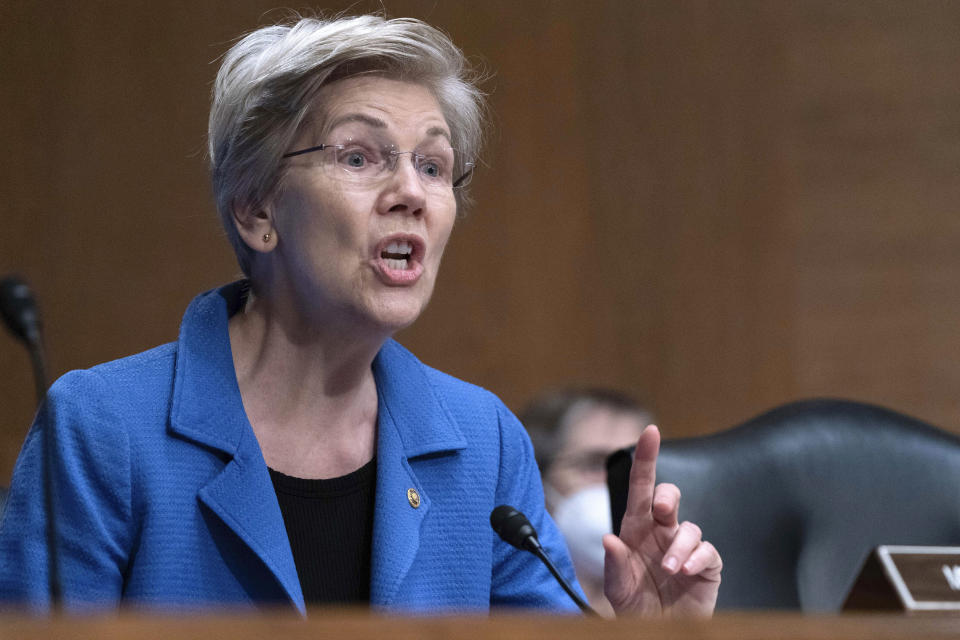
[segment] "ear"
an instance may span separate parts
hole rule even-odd
[[[248,246],[255,251],[267,253],[273,250],[277,244],[277,237],[271,204],[263,204],[256,206],[248,204],[235,203],[233,207],[233,221],[239,235]]]

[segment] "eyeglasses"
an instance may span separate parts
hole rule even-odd
[[[329,171],[333,177],[362,185],[376,183],[395,171],[400,156],[409,155],[416,173],[425,187],[432,189],[460,188],[466,186],[471,180],[475,163],[465,159],[458,150],[439,144],[428,145],[422,149],[410,151],[399,151],[393,144],[379,144],[371,140],[352,138],[340,144],[322,144],[283,154],[284,159],[320,151],[333,151],[331,163],[327,157],[320,164]]]

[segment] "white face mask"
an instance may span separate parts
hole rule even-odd
[[[565,537],[578,577],[582,579],[602,579],[604,568],[604,550],[602,544],[602,535],[612,532],[609,492],[605,485],[598,484],[587,487],[557,501],[552,515],[558,527]]]

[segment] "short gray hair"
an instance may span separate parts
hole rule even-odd
[[[249,277],[253,252],[240,237],[233,222],[234,205],[259,206],[276,190],[281,176],[281,157],[289,148],[312,108],[313,99],[322,87],[337,80],[364,74],[374,74],[423,84],[432,90],[451,129],[452,143],[466,158],[476,159],[481,148],[486,107],[484,97],[477,85],[480,78],[447,35],[422,21],[408,18],[389,19],[373,15],[334,18],[298,18],[291,22],[261,28],[243,37],[226,53],[213,87],[208,132],[208,149],[217,210],[242,270]],[[462,187],[456,190],[458,209],[462,212],[470,200]]]

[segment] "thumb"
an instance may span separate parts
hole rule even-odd
[[[605,552],[604,561],[604,592],[608,599],[615,607],[625,599],[627,595],[632,592],[631,585],[632,578],[629,560],[630,549],[619,537],[613,534],[605,534],[602,541]]]

